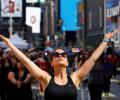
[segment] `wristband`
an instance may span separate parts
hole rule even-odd
[[[109,38],[105,38],[104,37],[103,42],[110,42],[110,39]]]

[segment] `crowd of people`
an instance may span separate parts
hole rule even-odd
[[[96,62],[93,68],[90,72],[82,81],[82,85],[81,85],[83,89],[88,88],[90,94],[91,100],[102,100],[102,93],[106,94],[105,95],[105,96],[109,96],[110,90],[110,82],[111,84],[110,80],[113,79],[111,78],[116,79],[117,73],[117,69],[119,66],[119,62],[120,56],[116,53],[115,53],[113,48],[109,48],[105,50],[107,51],[103,53]],[[73,61],[71,67],[73,72],[74,71],[80,68],[81,65],[88,59],[89,59],[89,58],[94,50],[89,49],[85,51],[82,50],[78,53],[74,54],[73,58],[74,59],[70,61]]]
[[[82,50],[78,53],[76,53],[71,56],[70,57],[64,49],[65,48],[59,48],[55,49],[53,52],[46,51],[42,51],[36,52],[34,51],[22,52],[13,45],[8,39],[1,35],[0,36],[1,39],[7,44],[10,49],[10,51],[6,52],[5,53],[1,47],[0,48],[0,94],[1,100],[22,100],[20,99],[32,100],[32,92],[31,85],[34,79],[39,80],[40,82],[40,92],[44,92],[44,94],[45,100],[65,100],[67,99],[72,100],[76,100],[77,98],[78,92],[77,94],[77,89],[80,85],[80,84],[86,77],[87,81],[89,90],[91,98],[91,100],[98,100],[95,98],[99,98],[99,100],[101,100],[101,97],[103,90],[107,96],[110,90],[110,80],[112,76],[116,77],[116,70],[118,59],[116,55],[112,53],[107,55],[102,54],[106,48],[109,41],[119,29],[115,29],[117,30],[107,34],[106,33],[102,43],[98,46],[96,50],[90,50],[90,49],[86,51]],[[69,68],[72,68],[71,72],[67,72]],[[69,62],[68,58],[69,56],[70,60]]]

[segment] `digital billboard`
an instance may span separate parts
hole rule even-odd
[[[60,16],[63,21],[62,30],[65,31],[76,31],[77,29],[77,4],[79,0],[60,0]]]
[[[107,13],[106,18],[106,32],[110,32],[114,30],[117,26],[118,20],[117,22],[118,19],[119,11],[116,10],[119,8],[119,0],[106,0],[106,13],[107,11],[106,15]]]
[[[120,0],[106,0],[106,33],[111,32],[118,27],[120,27]],[[116,33],[115,37],[110,41],[114,41],[115,47],[120,47],[120,37],[119,33]]]
[[[1,0],[1,17],[11,17],[9,16],[16,17],[22,17],[22,0],[15,0],[14,5],[14,12],[10,13],[10,4],[9,0]],[[10,16],[10,14],[11,14],[11,15]]]

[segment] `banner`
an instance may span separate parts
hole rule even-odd
[[[26,3],[37,3],[41,2],[44,3],[46,1],[44,0],[26,0]]]
[[[40,29],[41,15],[41,8],[37,7],[26,7],[26,23],[25,21],[26,25],[33,27],[32,28],[32,32],[35,33],[40,33]]]

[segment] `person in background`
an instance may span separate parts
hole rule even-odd
[[[96,62],[92,70],[90,71],[88,79],[88,87],[90,95],[91,100],[102,100],[103,84],[104,86],[103,73],[104,71],[103,70],[104,56],[104,54],[102,54]]]
[[[23,65],[21,61],[19,61],[16,57],[17,61],[16,67],[13,67],[13,68],[8,74],[9,85],[7,93],[7,100],[32,100],[32,96],[31,83],[32,76],[31,75]]]
[[[114,53],[114,50],[112,53],[108,55],[108,59],[111,64],[112,64],[113,72],[113,78],[116,78],[117,72],[118,59],[117,55]]]
[[[111,67],[113,67],[110,61],[109,60],[108,56],[107,55],[104,59],[103,69],[104,73],[103,72],[104,85],[103,91],[105,94],[105,96],[109,96],[110,88],[110,81],[112,77],[113,68]]]
[[[80,68],[69,75],[68,76],[66,69],[67,71],[67,66],[69,65],[67,57],[67,54],[64,49],[58,48],[53,51],[53,55],[51,61],[51,66],[53,67],[54,71],[54,72],[53,76],[52,76],[46,72],[42,70],[34,63],[29,59],[19,50],[9,41],[10,40],[4,37],[5,36],[0,35],[0,37],[8,46],[19,60],[20,60],[36,79],[40,80],[45,94],[44,93],[45,100],[77,100],[77,88],[79,85],[82,79],[88,74],[95,64],[97,59],[99,58],[107,46],[109,39],[111,39],[114,35],[116,33],[120,30],[118,29],[117,29],[112,32],[105,34],[104,38],[102,42],[92,54],[87,61],[86,60],[84,64],[82,64]],[[15,81],[14,81],[15,83],[17,82]]]
[[[6,97],[8,86],[8,80],[7,76],[11,68],[11,62],[9,56],[6,52],[4,52],[1,58],[1,84],[0,82],[1,86],[1,100],[6,100],[7,97]]]
[[[2,82],[1,77],[1,72],[2,64],[2,60],[3,50],[1,46],[0,47],[0,98],[2,98],[2,86],[1,82],[2,84],[1,80]]]
[[[41,51],[40,53],[39,51],[39,58],[38,58],[34,61],[40,68],[48,73],[49,73],[49,68],[50,66],[48,58],[48,53],[46,51],[45,53]],[[43,95],[44,95],[43,87],[42,86],[40,82],[40,94]]]
[[[11,59],[11,67],[13,68],[17,66],[17,60],[15,56],[11,56],[10,59],[11,57],[10,61]]]
[[[78,58],[79,60],[79,55],[77,54],[75,54],[73,58],[73,62],[72,65],[73,71],[75,71],[79,68],[77,68],[79,63]]]

